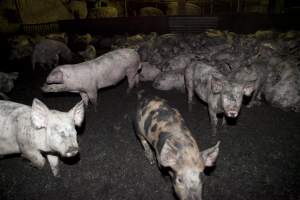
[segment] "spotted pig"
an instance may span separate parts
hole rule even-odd
[[[178,110],[175,109],[169,106],[166,101],[157,97],[147,99],[143,99],[138,105],[135,123],[136,125],[136,133],[145,151],[145,154],[151,164],[155,164],[155,156],[160,168],[170,169],[168,171],[173,181],[173,187],[178,198],[182,200],[202,200],[202,188],[203,182],[202,177],[205,167],[213,166],[218,155],[220,141],[214,146],[201,152],[199,150],[197,143],[191,134]],[[153,148],[154,154],[152,151]]]
[[[49,110],[46,105],[36,98],[33,101],[32,107],[14,102],[1,100],[0,103],[0,155],[14,154],[19,153],[25,158],[31,161],[33,165],[39,168],[43,167],[45,163],[44,155],[46,156],[54,176],[59,176],[59,155],[66,157],[72,157],[78,153],[77,133],[75,127],[82,124],[84,117],[84,107],[82,101],[77,104],[68,112],[62,112],[55,110]]]

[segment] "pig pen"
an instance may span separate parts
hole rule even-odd
[[[216,167],[208,170],[204,185],[204,200],[222,200],[226,199],[235,200],[296,200],[300,199],[300,134],[300,113],[286,112],[265,104],[251,108],[243,106],[238,121],[235,125],[228,125],[219,131],[216,137],[212,137],[207,107],[195,98],[193,111],[189,112],[186,95],[177,91],[161,91],[153,89],[150,83],[142,83],[128,95],[126,95],[127,81],[123,81],[115,87],[99,90],[98,107],[96,113],[92,106],[87,109],[84,126],[79,131],[78,139],[80,148],[80,155],[71,159],[66,159],[60,163],[61,177],[55,178],[52,174],[48,164],[41,170],[32,167],[29,161],[17,156],[11,155],[0,159],[0,200],[12,199],[43,200],[53,199],[122,200],[171,200],[175,199],[170,179],[165,173],[160,172],[156,165],[151,166],[145,156],[141,145],[135,135],[132,123],[132,116],[135,112],[137,100],[136,94],[142,88],[148,93],[167,99],[170,105],[178,109],[181,113],[201,149],[203,150],[215,144],[217,140],[221,140],[220,151]],[[34,97],[38,98],[44,102],[49,108],[67,111],[80,100],[80,95],[68,93],[43,94],[40,88],[45,80],[47,74],[38,70],[33,73],[29,72],[30,64],[17,63],[9,67],[22,68],[14,89],[9,95],[10,99],[30,106]]]

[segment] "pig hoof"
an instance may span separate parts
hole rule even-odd
[[[154,165],[155,163],[155,161],[153,160],[148,161],[150,162],[150,165]]]
[[[58,172],[53,172],[54,177],[59,178],[61,178],[61,174]]]

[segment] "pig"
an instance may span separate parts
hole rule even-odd
[[[143,62],[141,63],[142,67],[141,68],[141,72],[139,74],[139,80],[142,81],[153,81],[157,76],[158,75],[161,73],[161,70],[159,69],[154,65],[152,65],[148,62]]]
[[[173,89],[178,90],[181,92],[185,92],[185,91],[184,70],[174,70],[172,71],[164,72],[160,74],[155,78],[153,83],[152,86],[156,89],[165,91],[167,90],[171,90]]]
[[[62,65],[58,66],[50,72],[42,89],[45,92],[72,92],[80,94],[86,107],[90,101],[96,108],[97,104],[97,96],[98,98],[97,90],[106,87],[111,86],[116,84],[126,76],[127,76],[129,87],[127,93],[139,82],[138,71],[140,68],[140,58],[137,52],[133,49],[124,48],[111,51],[95,59],[81,63],[70,65]]]
[[[54,176],[59,176],[59,155],[66,157],[70,157],[75,156],[78,152],[77,132],[76,131],[75,126],[80,126],[84,119],[84,108],[82,100],[74,106],[69,112],[62,112],[55,110],[51,110],[43,103],[37,99],[33,99],[32,107],[14,102],[8,101],[0,100],[0,125],[1,129],[0,138],[0,155],[4,155],[20,153],[25,158],[31,161],[33,165],[38,168],[42,168],[45,164],[44,154],[46,156]]]
[[[266,101],[272,105],[280,108],[283,110],[291,111],[300,112],[300,71],[295,64],[290,59],[289,61],[285,61],[273,67],[273,71],[269,74],[263,89],[263,94]]]
[[[187,127],[181,115],[178,110],[168,105],[167,101],[158,97],[139,99],[135,121],[136,134],[144,149],[146,156],[151,164],[155,164],[155,157],[160,168],[166,168],[173,181],[173,187],[177,196],[181,200],[202,200],[202,195],[203,177],[205,167],[209,167],[214,166],[216,160],[219,152],[219,147],[220,141],[218,141],[216,145],[212,147],[200,152],[197,144],[190,131]],[[154,154],[152,151],[153,148]]]
[[[227,117],[231,118],[235,118],[238,116],[240,108],[242,103],[243,95],[250,96],[254,89],[254,85],[255,83],[251,81],[243,83],[236,82],[233,80],[229,80],[228,77],[222,74],[215,68],[203,62],[197,61],[199,62],[192,62],[191,65],[186,68],[185,73],[185,83],[188,95],[188,101],[190,111],[191,108],[194,92],[199,96],[199,98],[208,104],[209,117],[211,122],[212,130],[213,135],[216,135],[217,129],[217,125],[218,121],[217,114],[224,113]],[[225,116],[223,116],[223,120],[222,125],[226,124],[225,123]]]
[[[44,39],[35,45],[33,51],[31,58],[32,68],[34,72],[35,69],[37,64],[46,69],[49,68],[56,67],[59,63],[60,62],[67,63],[71,63],[72,59],[72,53],[70,49],[62,42],[54,40],[48,39]]]
[[[18,72],[14,72],[8,73],[0,72],[0,96],[4,99],[6,100],[10,98],[4,93],[7,93],[11,91],[14,87],[14,82],[18,77]]]

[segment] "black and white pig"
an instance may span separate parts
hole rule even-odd
[[[7,93],[11,91],[14,87],[14,82],[18,77],[19,73],[18,72],[14,72],[8,73],[0,72],[0,96],[4,99],[6,100],[10,98],[4,93]]]
[[[45,69],[55,67],[61,62],[67,63],[71,63],[72,59],[72,54],[71,50],[67,47],[67,45],[62,42],[54,40],[48,39],[44,39],[35,45],[33,51],[31,58],[32,66],[33,70],[35,70],[37,64],[38,64]]]
[[[197,143],[190,132],[178,110],[169,106],[166,100],[156,97],[152,98],[145,98],[139,101],[135,122],[136,133],[144,149],[146,156],[152,165],[155,163],[155,156],[160,168],[167,168],[170,175],[173,180],[173,187],[180,200],[201,200],[202,198],[203,174],[205,167],[209,167],[214,165],[218,155],[220,141],[214,146],[201,152],[199,150]],[[151,151],[154,150],[155,154]]]
[[[81,125],[84,119],[84,107],[82,101],[77,104],[68,112],[62,112],[55,110],[49,110],[46,105],[37,99],[33,99],[32,107],[25,105],[9,101],[0,100],[0,126],[1,130],[0,137],[0,155],[3,155],[19,153],[25,158],[31,161],[33,165],[39,168],[43,167],[45,163],[45,159],[41,152],[45,153],[50,165],[54,177],[59,175],[59,155],[66,157],[72,157],[78,153],[77,133],[75,127]]]
[[[236,82],[229,79],[213,67],[203,62],[194,62],[189,66],[185,69],[185,84],[187,89],[188,95],[188,100],[190,111],[193,98],[194,92],[199,96],[199,98],[208,104],[208,109],[211,123],[212,127],[213,135],[215,135],[217,131],[217,125],[218,121],[217,114],[220,113],[224,113],[227,117],[234,118],[238,116],[242,103],[243,95],[250,96],[253,91],[255,82],[252,81],[243,83]],[[223,120],[222,124],[226,123],[225,122],[225,116],[223,116]]]
[[[74,92],[80,94],[85,104],[88,105],[89,101],[96,106],[97,105],[98,89],[114,85],[127,76],[129,88],[127,90],[128,93],[139,81],[138,71],[140,68],[140,58],[137,52],[133,49],[124,48],[111,51],[95,59],[81,63],[72,65],[64,65],[58,66],[50,72],[42,89],[45,92]]]

